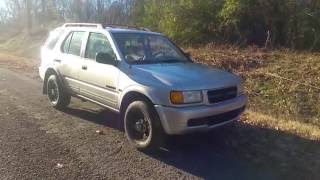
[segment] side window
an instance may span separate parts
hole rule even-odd
[[[68,53],[73,55],[80,56],[82,41],[82,40],[84,36],[85,32],[73,32],[72,38],[69,46],[69,50]]]
[[[85,58],[91,59],[94,60],[96,59],[96,55],[99,53],[108,53],[110,56],[115,57],[116,57],[115,53],[114,53],[110,43],[105,35],[98,33],[90,33],[89,39],[88,40],[85,54]]]
[[[62,45],[61,50],[63,53],[68,53],[69,52],[69,48],[73,33],[70,33],[67,38]]]

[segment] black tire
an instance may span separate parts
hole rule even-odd
[[[53,107],[57,109],[62,110],[68,106],[70,104],[71,96],[67,93],[62,84],[58,78],[55,74],[53,74],[49,76],[47,82],[47,93],[50,103]]]
[[[130,143],[134,145],[138,150],[145,151],[155,150],[160,147],[163,143],[165,138],[165,134],[158,115],[156,111],[151,104],[144,101],[135,101],[130,103],[126,109],[124,119],[124,126],[127,137]]]

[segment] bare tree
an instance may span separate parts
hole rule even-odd
[[[28,33],[32,32],[31,31],[32,26],[32,22],[31,11],[30,0],[23,0],[25,1],[25,5],[26,9],[25,7],[26,17],[25,15],[26,19],[26,25]]]

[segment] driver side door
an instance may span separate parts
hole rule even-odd
[[[80,89],[80,94],[93,100],[103,104],[113,109],[117,109],[117,98],[119,93],[117,88],[119,72],[119,69],[115,66],[96,62],[96,55],[99,53],[107,53],[111,56],[116,58],[116,56],[107,37],[104,34],[91,32],[89,34],[85,50],[83,63],[79,73],[79,79],[81,80]]]

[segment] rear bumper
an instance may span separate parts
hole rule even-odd
[[[158,113],[163,127],[166,133],[171,135],[178,134],[183,134],[200,131],[207,131],[211,129],[225,125],[239,120],[240,116],[244,109],[247,103],[247,98],[244,94],[238,97],[230,100],[215,104],[192,107],[185,107],[181,108],[173,107],[168,107],[157,105],[154,106]]]

